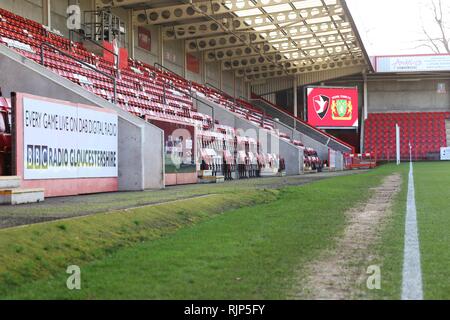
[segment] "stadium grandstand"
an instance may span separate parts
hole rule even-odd
[[[14,93],[11,104],[22,104],[15,92],[30,94],[43,98],[99,107],[118,114],[117,181],[113,183],[108,173],[104,187],[94,184],[82,192],[159,188],[169,185],[286,175],[296,175],[308,172],[345,169],[344,156],[354,152],[355,147],[308,123],[295,102],[291,113],[277,106],[261,92],[261,86],[275,86],[281,83],[298,86],[348,74],[370,72],[372,68],[345,3],[337,1],[280,1],[257,3],[250,1],[201,2],[187,3],[180,1],[81,1],[71,6],[44,1],[42,7],[26,2],[5,2],[0,12],[1,74],[10,74],[14,77],[2,77],[0,84],[5,94]],[[49,179],[53,175],[35,164],[23,166],[20,156],[47,161],[47,155],[33,149],[17,152],[5,141],[2,173],[22,177],[21,185],[36,188],[43,187],[47,196],[77,194],[77,188],[64,189],[56,182],[39,183],[39,176]],[[350,116],[352,122],[358,124],[358,101]],[[4,123],[8,120],[8,96],[3,102]],[[12,137],[19,130],[13,122],[11,126]],[[83,176],[95,178],[94,170]],[[50,162],[47,168],[61,169]],[[179,137],[172,134],[177,131],[183,132]]]
[[[369,56],[351,13],[359,12],[341,0],[0,0],[0,299],[240,299],[244,300],[309,299],[447,299],[450,295],[448,189],[450,150],[450,54],[429,54]],[[264,306],[199,307],[191,303],[180,308],[164,308],[167,314],[199,315],[236,317],[245,313],[263,316]]]

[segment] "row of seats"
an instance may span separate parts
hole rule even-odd
[[[428,159],[431,154],[435,154],[440,152],[440,147],[447,147],[446,119],[450,119],[450,112],[426,112],[422,113],[370,113],[365,123],[365,149],[370,152],[374,152],[379,160],[393,160],[396,156],[396,124],[400,125],[401,155],[402,158],[409,158],[410,154],[409,143],[412,147],[412,156],[414,160],[419,160]]]
[[[269,154],[262,151],[259,142],[254,139],[247,137],[243,137],[236,135],[235,129],[227,126],[216,126],[215,131],[201,131],[197,136],[198,158],[202,160],[202,165],[201,170],[211,170],[214,176],[223,175],[227,180],[259,177],[266,173],[276,174],[280,171],[283,159],[279,159],[278,155],[274,154]],[[237,177],[231,173],[238,173]]]
[[[301,142],[292,140],[289,136],[281,134],[275,129],[274,120],[244,100],[237,100],[231,99],[219,91],[194,82],[189,81],[173,73],[158,69],[143,62],[132,59],[128,59],[128,67],[118,70],[113,62],[87,51],[81,43],[77,43],[52,32],[42,25],[9,12],[0,8],[0,43],[8,46],[28,58],[40,63],[42,50],[45,66],[54,72],[81,86],[85,89],[107,100],[112,102],[114,98],[114,84],[109,77],[114,77],[116,81],[116,98],[115,103],[123,109],[142,118],[159,119],[182,122],[195,125],[204,132],[220,133],[218,120],[214,124],[210,116],[200,113],[195,109],[192,96],[202,95],[228,109],[243,118],[293,143],[300,147],[304,147]],[[73,57],[96,68],[108,76],[103,75],[82,64],[47,47],[41,48],[43,42],[49,43]],[[280,162],[276,155],[267,156],[261,153],[261,166],[270,166]],[[256,150],[246,150],[246,163],[255,162],[251,155],[256,154],[255,159],[260,153]],[[240,161],[237,157],[235,163]]]

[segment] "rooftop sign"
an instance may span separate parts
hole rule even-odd
[[[435,55],[420,55],[398,56],[383,56],[375,57],[375,66],[376,72],[421,72],[444,71],[450,71],[450,54],[437,54]]]

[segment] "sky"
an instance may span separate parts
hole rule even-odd
[[[432,50],[426,47],[418,47],[420,43],[418,40],[427,38],[421,28],[424,27],[434,36],[438,36],[439,32],[433,22],[433,16],[431,8],[431,0],[346,0],[356,24],[369,56],[433,53]],[[442,0],[443,5],[447,8],[447,16],[450,16],[450,0]]]

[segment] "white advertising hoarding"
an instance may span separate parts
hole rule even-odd
[[[86,108],[24,97],[23,102],[24,180],[54,179],[91,178],[109,178],[118,176],[118,118],[117,114]]]
[[[450,161],[450,148],[448,147],[442,147],[440,151],[441,151],[441,161]]]
[[[336,169],[337,165],[336,166],[337,156],[337,151],[330,149],[329,150],[329,169],[331,170]]]
[[[428,55],[404,56],[376,57],[376,72],[419,72],[442,71],[450,71],[450,54],[438,54],[436,55]]]

